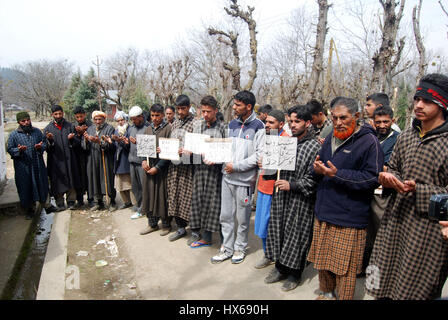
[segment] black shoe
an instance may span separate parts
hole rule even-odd
[[[53,212],[57,212],[57,207],[56,207],[52,205],[50,207],[46,208],[45,207],[46,214],[49,214]]]
[[[83,206],[79,203],[77,203],[69,205],[69,209],[72,210],[78,210]]]
[[[129,204],[123,204],[118,207],[118,210],[122,210],[128,208],[132,206],[132,203],[127,203]]]
[[[90,207],[90,211],[98,211],[96,210],[100,211],[105,209],[105,207],[103,203],[101,203],[94,205],[91,209]]]
[[[57,206],[55,210],[55,212],[60,212],[66,210],[65,206]]]

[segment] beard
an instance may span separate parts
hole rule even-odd
[[[307,129],[308,128],[305,128],[301,130],[294,133],[295,132],[292,132],[292,136],[294,137],[298,137],[302,136]]]
[[[356,122],[357,121],[353,120],[349,127],[344,131],[339,131],[335,128],[334,127],[334,132],[333,134],[336,138],[341,140],[345,140],[351,136],[354,132],[356,127]]]
[[[54,119],[54,123],[55,122],[60,125],[63,121],[64,119],[65,118],[61,118],[57,119]]]
[[[124,136],[126,132],[126,130],[128,126],[128,124],[126,123],[122,126],[118,125],[117,130],[120,136]]]
[[[25,125],[20,125],[21,129],[26,133],[30,133],[32,130],[32,125],[30,124],[31,125],[23,126]]]
[[[380,141],[381,141],[388,137],[390,133],[392,130],[392,128],[387,128],[389,129],[385,129],[385,133],[384,133],[377,131],[377,136]]]

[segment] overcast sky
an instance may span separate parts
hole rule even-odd
[[[39,59],[53,59],[66,58],[85,72],[98,55],[102,58],[106,58],[120,50],[132,47],[142,50],[169,50],[177,40],[188,37],[188,31],[194,29],[202,29],[203,23],[220,20],[225,13],[223,7],[227,2],[223,0],[168,0],[162,1],[140,0],[0,0],[0,67],[9,67],[16,63]],[[305,3],[317,12],[316,0],[245,0],[246,3],[256,7],[254,14],[258,26],[258,39],[261,44],[267,44],[283,25],[290,12]],[[448,57],[447,23],[448,19],[441,10],[436,0],[424,0],[421,25],[427,35],[426,46],[434,50],[443,50]],[[344,17],[344,5],[354,3],[358,0],[332,0],[334,5],[330,16],[337,12]],[[406,15],[410,18],[412,8],[418,0],[407,0]],[[366,3],[378,6],[378,0],[362,0]]]

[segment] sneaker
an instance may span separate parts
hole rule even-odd
[[[300,279],[299,279],[292,275],[289,275],[287,279],[284,283],[281,289],[283,290],[281,291],[289,291],[293,290],[299,285]]]
[[[183,237],[187,234],[185,230],[181,231],[179,228],[174,234],[169,237],[169,241],[175,241]]]
[[[199,233],[193,232],[190,238],[188,239],[187,244],[189,247],[193,242],[198,241],[202,238],[201,237]]]
[[[220,263],[226,260],[231,258],[233,256],[223,248],[219,251],[218,255],[213,256],[211,259],[211,263],[214,264]]]
[[[160,233],[160,236],[164,236],[168,235],[171,231],[171,227],[167,228],[163,228],[162,226],[162,229]]]
[[[245,258],[246,255],[245,252],[239,251],[235,251],[233,255],[231,260],[232,264],[238,264],[243,262]]]
[[[158,226],[152,227],[153,226],[148,226],[140,232],[140,235],[145,235],[153,232],[159,230],[159,227]]]
[[[263,256],[263,257],[255,266],[256,269],[261,269],[266,267],[273,263],[274,262],[269,259],[265,257],[267,256]]]
[[[138,219],[143,217],[143,215],[139,212],[134,213],[133,216],[132,214],[130,218],[133,220]]]
[[[274,268],[268,275],[265,279],[264,282],[267,284],[269,284],[277,282],[282,280],[286,278],[286,275],[280,273],[277,269],[278,268]]]
[[[111,204],[109,206],[109,212],[113,212],[117,210],[117,207],[115,203]]]

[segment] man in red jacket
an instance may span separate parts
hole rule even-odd
[[[255,222],[255,234],[262,239],[263,251],[266,252],[266,242],[268,225],[270,217],[271,202],[274,189],[274,185],[276,178],[276,172],[266,172],[271,170],[263,170],[259,178]],[[272,110],[267,114],[265,125],[266,134],[269,135],[290,136],[283,129],[285,122],[285,117],[284,113],[278,110]],[[260,269],[266,267],[273,262],[264,256],[255,266],[255,268]],[[258,162],[259,167],[262,168],[262,158]]]

